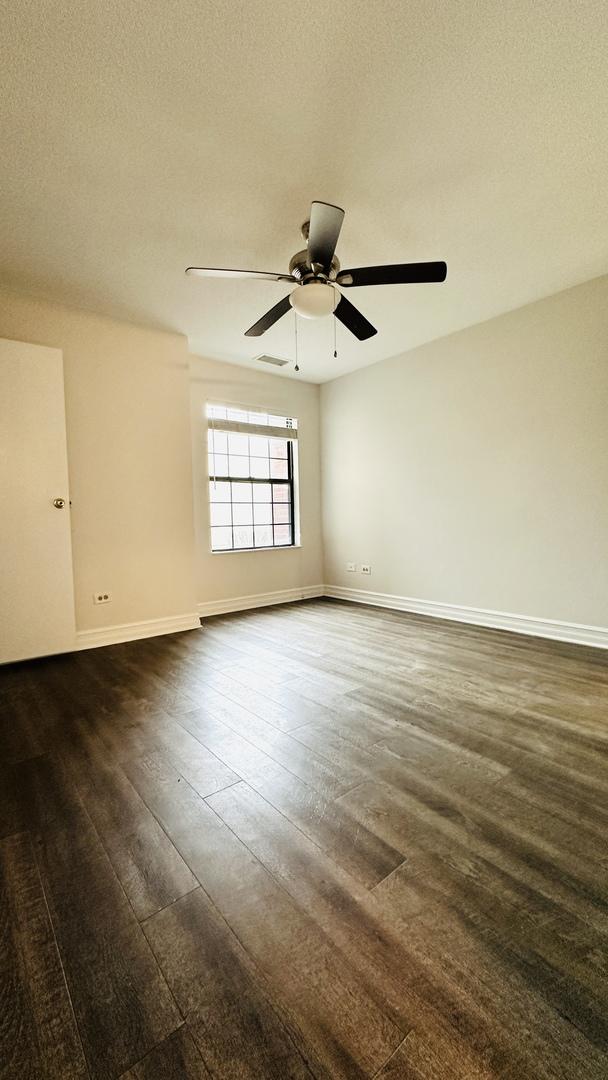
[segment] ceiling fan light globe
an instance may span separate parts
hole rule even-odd
[[[312,319],[325,317],[333,313],[337,305],[339,298],[337,291],[332,285],[316,281],[312,281],[297,287],[290,295],[289,300],[296,313],[302,317]]]

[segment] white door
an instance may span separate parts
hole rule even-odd
[[[62,353],[57,349],[0,339],[0,663],[70,650],[75,645],[75,628]]]

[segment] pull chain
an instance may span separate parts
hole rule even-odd
[[[336,339],[337,327],[337,321],[334,312],[333,319],[333,326],[334,348],[333,357],[337,359],[337,343]]]
[[[300,371],[298,360],[298,323],[297,314],[294,308],[294,316],[295,338],[295,371],[298,372]]]

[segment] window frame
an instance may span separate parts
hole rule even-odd
[[[300,546],[298,510],[296,494],[297,478],[297,453],[295,441],[289,437],[290,428],[286,426],[284,437],[287,447],[287,477],[277,478],[212,474],[207,466],[208,477],[209,537],[210,553],[216,555],[248,552],[290,550]],[[273,543],[255,546],[255,521],[252,526],[253,547],[234,547],[234,521],[228,526],[232,531],[232,546],[227,548],[214,548],[211,518],[211,507],[213,503],[210,497],[211,484],[215,483],[245,483],[271,486],[271,498],[270,502],[273,534]],[[281,505],[288,505],[290,512],[290,522],[274,522],[274,505],[273,493],[274,486],[288,486],[288,500]],[[290,538],[288,543],[274,544],[274,528],[276,524],[289,524]],[[231,500],[223,505],[231,506],[231,519],[234,505],[231,486]],[[210,455],[209,441],[207,436],[207,463]],[[216,430],[210,423],[208,431]],[[267,438],[278,438],[276,434]]]

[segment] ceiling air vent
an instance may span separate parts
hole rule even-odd
[[[257,361],[268,364],[281,367],[287,365],[289,361],[285,359],[265,354],[262,354],[254,358]]]

